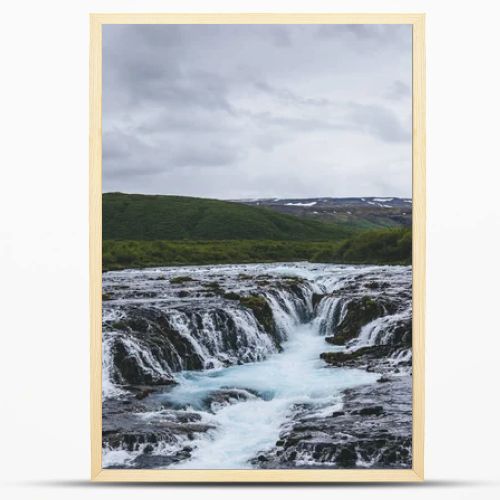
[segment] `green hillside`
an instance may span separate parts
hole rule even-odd
[[[103,197],[103,240],[176,241],[260,240],[289,241],[339,241],[353,234],[353,230],[344,226],[306,219],[280,213],[268,209],[231,202],[199,198],[175,196],[105,193]]]

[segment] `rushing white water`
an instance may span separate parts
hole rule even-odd
[[[408,309],[402,312],[378,318],[363,326],[355,343],[356,347],[366,346],[380,344],[385,344],[390,337],[392,328],[400,321],[410,319],[411,311]]]
[[[256,398],[224,406],[213,415],[207,414],[208,421],[216,426],[216,430],[194,443],[196,447],[191,460],[178,465],[179,468],[200,469],[238,469],[250,467],[249,460],[274,445],[278,437],[280,429],[293,405],[298,403],[329,404],[338,404],[340,392],[346,388],[375,381],[379,375],[355,369],[326,368],[318,355],[325,350],[324,341],[313,323],[303,325],[297,324],[291,333],[283,353],[274,355],[262,362],[203,372],[186,372],[179,379],[180,384],[168,394],[167,399],[172,403],[196,408],[211,392],[225,388],[243,388],[257,394]]]

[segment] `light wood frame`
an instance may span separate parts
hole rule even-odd
[[[151,14],[90,14],[90,208],[90,309],[91,401],[91,477],[92,481],[115,482],[258,482],[415,482],[424,480],[424,329],[425,307],[425,77],[425,14],[171,14]],[[312,470],[123,470],[102,469],[102,301],[102,220],[101,201],[102,191],[102,27],[106,24],[411,24],[413,28],[413,331],[413,469],[353,470],[330,469]]]

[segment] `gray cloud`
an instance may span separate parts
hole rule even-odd
[[[399,80],[395,80],[392,84],[388,92],[387,93],[387,97],[394,100],[405,99],[411,98],[411,89],[409,85]]]
[[[117,191],[176,194],[232,198],[255,196],[290,196],[411,195],[411,30],[409,26],[384,25],[107,25],[103,31],[103,180],[104,191]]]

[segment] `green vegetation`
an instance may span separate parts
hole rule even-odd
[[[174,277],[169,280],[171,284],[182,284],[186,282],[193,281],[193,278],[189,276],[177,276],[175,277]]]
[[[278,213],[268,209],[228,202],[188,197],[133,195],[112,193],[103,195],[103,270],[165,266],[297,261],[306,260],[311,262],[340,263],[411,264],[412,230],[397,228],[361,232],[357,229]],[[171,278],[172,283],[182,284],[192,278],[182,276]],[[246,279],[242,273],[238,278]]]
[[[208,289],[215,291],[221,291],[221,287],[219,283],[215,281],[211,281],[213,282],[202,283],[202,286]]]
[[[103,245],[103,264],[104,270],[166,266],[242,263],[313,260],[314,254],[325,253],[332,254],[339,246],[341,242],[291,242],[269,241],[192,241],[188,242],[168,241],[124,241],[104,240]],[[242,275],[242,280],[247,278]]]
[[[305,260],[312,262],[341,263],[411,264],[411,231],[407,229],[396,229],[361,233],[349,239],[339,242],[317,242],[245,241],[193,241],[189,242],[167,241],[120,241],[108,240],[103,241],[103,270],[165,266],[198,265],[213,264],[298,261]],[[174,283],[183,283],[182,277],[172,278]],[[241,275],[240,279],[245,280],[245,276]]]
[[[279,213],[269,209],[225,201],[178,196],[142,195],[115,193],[105,193],[103,197],[103,240],[138,240],[143,241],[164,240],[175,241],[256,240],[337,241],[353,234],[354,230],[343,225],[331,224]]]
[[[314,220],[318,220],[330,224],[335,223],[338,227],[350,230],[352,232],[370,231],[384,229],[391,229],[405,227],[403,223],[395,219],[394,216],[390,217],[391,210],[389,209],[388,214],[380,213],[375,214],[364,211],[353,212],[353,214],[337,213],[333,216],[330,214],[326,217],[319,215],[314,215]],[[306,218],[312,218],[309,213]]]
[[[393,229],[364,232],[345,241],[339,248],[335,255],[334,259],[341,262],[362,263],[368,262],[381,264],[392,263],[410,264],[412,253],[412,234],[410,229]]]

